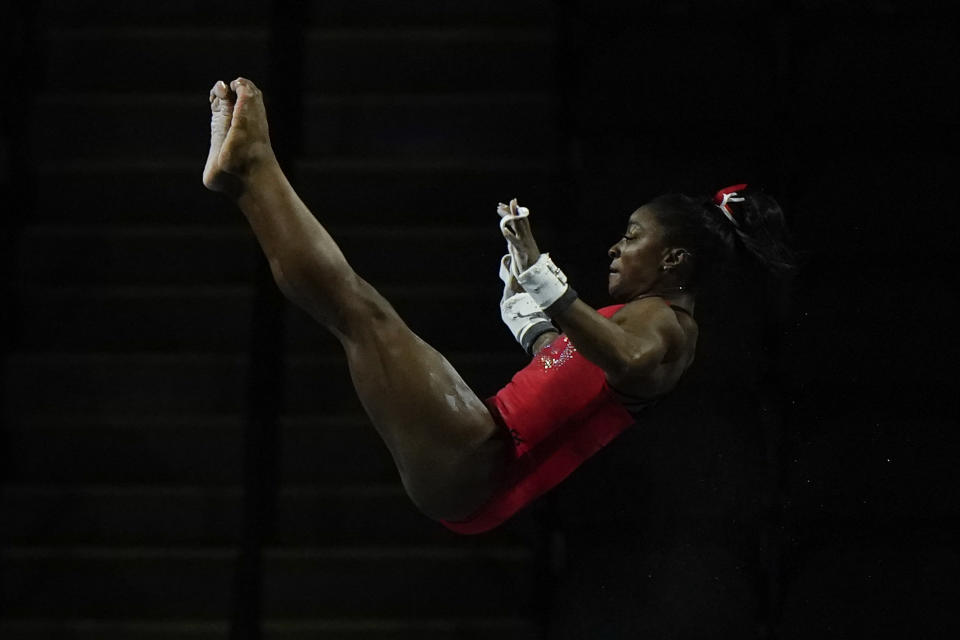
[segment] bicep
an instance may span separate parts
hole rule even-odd
[[[618,372],[608,372],[608,378],[612,384],[641,383],[656,376],[662,365],[676,359],[683,336],[683,332],[672,311],[655,309],[646,312],[634,313],[626,313],[612,318],[625,333],[625,366]]]

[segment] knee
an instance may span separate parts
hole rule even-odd
[[[386,300],[368,283],[349,268],[332,276],[294,261],[285,265],[270,263],[276,283],[286,297],[332,331],[339,334],[348,334],[366,323],[395,317],[396,313]]]
[[[329,296],[332,282],[321,269],[317,269],[307,260],[299,259],[295,253],[291,252],[281,260],[273,258],[269,260],[271,271],[277,286],[288,300],[313,315],[316,309],[321,306],[321,301]]]
[[[355,274],[351,274],[341,289],[331,311],[332,328],[339,334],[348,337],[360,334],[369,335],[372,327],[377,333],[388,336],[391,328],[406,331],[406,326],[391,304],[370,284]]]

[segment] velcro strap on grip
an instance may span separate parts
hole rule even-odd
[[[570,306],[577,297],[576,292],[568,285],[566,276],[553,262],[547,253],[542,253],[537,262],[519,274],[517,279],[523,288],[544,312],[552,316],[560,313]]]
[[[501,318],[516,339],[528,354],[532,355],[532,347],[539,336],[548,331],[557,331],[546,315],[527,293],[515,293],[501,301]]]

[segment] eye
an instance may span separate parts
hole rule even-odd
[[[624,235],[623,234],[622,239],[625,240],[629,241],[634,239],[634,236]]]

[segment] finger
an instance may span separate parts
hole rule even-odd
[[[523,235],[531,235],[531,228],[530,223],[528,218],[525,217],[521,218],[517,218],[513,221],[514,231],[518,236]]]
[[[518,293],[522,293],[525,291],[514,275],[511,273],[507,287],[514,294]]]
[[[509,280],[511,273],[511,255],[508,253],[502,257],[498,273],[498,276],[505,285],[509,285]]]
[[[513,237],[517,237],[519,233],[518,224],[520,220],[513,218],[505,218],[501,220],[501,228],[505,235],[509,235]]]
[[[510,215],[510,211],[508,205],[502,203],[498,203],[497,210],[499,216],[502,217]]]
[[[518,205],[517,200],[516,198],[512,198],[509,204],[509,207],[511,215],[517,215],[517,209]]]

